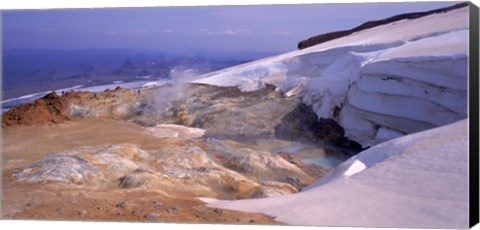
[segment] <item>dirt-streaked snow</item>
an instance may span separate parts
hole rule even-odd
[[[466,119],[446,126],[406,136],[377,145],[361,153],[338,166],[327,175],[299,193],[272,198],[232,201],[218,201],[211,199],[204,199],[210,206],[243,211],[264,213],[274,216],[277,220],[295,225],[341,226],[393,227],[428,228],[467,228],[469,215],[468,196],[468,119]]]
[[[466,118],[467,114],[467,95],[468,25],[468,7],[411,20],[404,20],[376,27],[301,50],[288,53],[237,66],[207,74],[195,82],[224,86],[236,86],[244,91],[253,91],[263,87],[267,84],[273,84],[288,96],[300,96],[305,104],[311,105],[319,118],[334,118],[345,130],[346,136],[365,146],[372,146],[395,137],[436,127]]]

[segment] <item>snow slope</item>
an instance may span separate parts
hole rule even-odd
[[[299,193],[271,198],[233,201],[220,201],[206,198],[202,200],[209,202],[209,206],[251,212],[259,212],[274,216],[277,220],[295,225],[339,226],[390,227],[427,228],[468,228],[468,216],[469,212],[468,197],[468,120],[464,119],[449,125],[398,138],[375,146],[355,156],[338,166],[327,175]]]
[[[345,130],[347,136],[365,146],[373,146],[334,168],[330,173],[298,193],[271,198],[233,201],[222,201],[206,198],[201,199],[215,207],[268,214],[285,223],[296,225],[433,228],[467,228],[469,211],[468,196],[468,128],[467,109],[468,7],[411,20],[404,20],[362,31],[301,50],[296,51],[208,74],[196,82],[224,86],[236,86],[245,91],[255,90],[271,83],[288,96],[300,96],[304,103],[312,106],[318,117],[335,119]]]
[[[468,7],[447,12],[432,15],[413,20],[404,20],[369,29],[311,47],[237,66],[207,74],[194,82],[225,86],[236,86],[244,91],[252,91],[263,87],[267,84],[273,84],[288,96],[300,96],[305,104],[312,106],[319,118],[334,118],[346,130],[346,136],[365,146],[371,146],[393,138],[447,124],[467,117],[467,71],[468,49]]]

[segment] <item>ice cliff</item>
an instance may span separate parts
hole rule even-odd
[[[334,118],[345,130],[346,136],[366,147],[371,146],[396,137],[448,124],[467,117],[467,91],[468,31],[468,6],[411,20],[402,20],[364,30],[307,48],[210,73],[195,82],[223,86],[236,86],[244,91],[252,91],[262,88],[267,84],[273,84],[287,96],[301,97],[304,103],[311,106],[319,118]]]
[[[469,211],[468,156],[467,86],[468,80],[468,8],[464,7],[411,20],[402,20],[361,31],[300,50],[246,64],[211,74],[198,81],[210,84],[236,86],[244,90],[254,90],[268,84],[273,84],[287,96],[300,96],[303,102],[312,106],[319,118],[334,118],[345,130],[346,136],[369,148],[339,165],[326,175],[299,193],[271,198],[233,201],[203,200],[215,207],[268,214],[285,223],[297,225],[376,227],[443,228],[467,228]]]

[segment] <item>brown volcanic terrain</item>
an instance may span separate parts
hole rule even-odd
[[[41,124],[49,122],[54,123],[60,123],[70,119],[67,113],[67,107],[68,107],[66,98],[61,97],[53,92],[47,95],[42,98],[31,103],[25,104],[18,107],[14,108],[7,112],[2,115],[2,125],[5,126],[21,124],[28,125]]]
[[[7,127],[3,129],[3,179],[2,210],[3,218],[10,219],[88,220],[113,221],[146,221],[208,223],[252,223],[279,224],[268,217],[263,215],[244,213],[205,207],[202,202],[192,197],[172,197],[159,190],[139,189],[123,189],[115,186],[95,187],[84,185],[61,184],[57,182],[29,183],[17,181],[13,174],[26,165],[55,151],[64,151],[79,146],[100,146],[112,143],[131,143],[140,145],[148,149],[160,148],[165,145],[167,141],[163,142],[145,132],[142,128],[135,124],[123,121],[116,121],[108,119],[84,119],[74,122],[68,122],[57,125],[45,124],[47,125]]]
[[[95,94],[88,92],[66,92],[62,97],[53,93],[35,101],[13,109],[3,115],[2,132],[2,181],[3,185],[2,208],[3,218],[18,219],[133,221],[215,223],[280,224],[271,217],[258,214],[237,212],[206,207],[197,197],[211,197],[219,199],[235,199],[265,197],[293,193],[308,185],[328,172],[329,167],[303,163],[302,158],[329,156],[345,159],[352,150],[335,147],[341,139],[341,147],[350,142],[343,137],[343,130],[330,121],[317,121],[309,109],[303,107],[298,99],[285,97],[271,87],[255,92],[241,92],[237,89],[201,85],[167,86],[142,90],[140,95],[132,90],[119,88]],[[298,148],[292,152],[289,147]],[[182,96],[176,96],[179,91]]]

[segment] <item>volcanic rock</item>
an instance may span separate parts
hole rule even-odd
[[[237,171],[249,177],[259,181],[274,181],[287,183],[299,190],[303,187],[313,182],[314,179],[305,173],[295,165],[287,161],[278,155],[262,151],[255,151],[247,148],[243,148],[235,151],[229,159],[224,164],[229,168]]]
[[[79,157],[60,153],[53,153],[31,164],[24,168],[14,176],[21,181],[26,181],[38,183],[57,182],[71,183],[76,184],[97,184],[104,179],[103,175],[100,170],[85,160]]]
[[[68,102],[65,98],[59,96],[54,92],[52,92],[43,97],[32,102],[14,108],[6,112],[2,116],[2,126],[8,126],[20,124],[23,125],[30,125],[50,123],[60,123],[71,119],[67,112]]]
[[[212,160],[206,152],[192,143],[175,142],[155,151],[146,151],[134,145],[124,144],[105,147],[81,147],[60,153],[53,153],[46,156],[22,169],[15,176],[20,181],[39,182],[43,183],[51,181],[73,184],[104,186],[117,186],[124,189],[152,189],[158,192],[175,196],[212,197],[227,199],[233,199],[255,197],[264,197],[279,194],[286,194],[295,192],[304,185],[310,183],[313,179],[296,167],[279,156],[266,152],[257,152],[247,149],[241,149],[233,153],[227,164],[231,169],[225,167]],[[125,207],[125,202],[116,203],[116,207]]]

